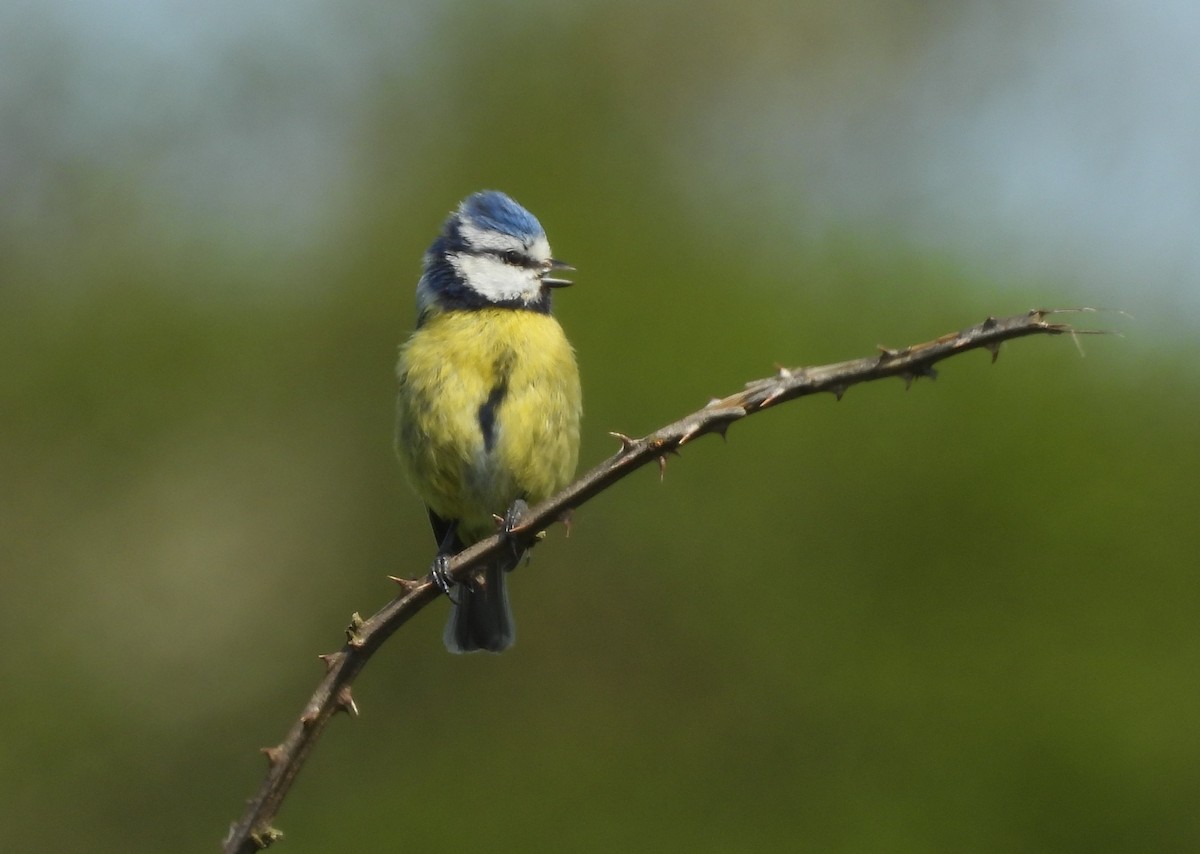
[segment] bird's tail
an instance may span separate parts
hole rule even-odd
[[[488,565],[470,584],[455,584],[451,597],[453,601],[444,634],[444,644],[451,653],[465,653],[483,650],[498,653],[510,647],[515,639],[515,626],[509,602],[505,575],[516,564],[499,561]]]

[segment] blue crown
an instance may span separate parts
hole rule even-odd
[[[544,230],[536,217],[503,192],[489,190],[474,193],[462,202],[457,213],[461,219],[481,229],[495,231],[521,239],[530,241],[544,235]]]

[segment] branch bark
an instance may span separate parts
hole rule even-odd
[[[902,377],[908,385],[917,378],[936,378],[935,363],[973,349],[987,349],[995,362],[1001,342],[1031,335],[1103,334],[1103,330],[1080,330],[1048,318],[1092,309],[1037,310],[1005,319],[990,318],[970,328],[898,350],[879,347],[877,355],[829,365],[778,370],[773,376],[747,383],[743,390],[718,400],[640,439],[613,432],[622,448],[553,497],[528,510],[515,530],[487,538],[452,557],[447,570],[453,580],[464,581],[474,569],[515,542],[528,549],[534,545],[543,531],[556,522],[568,520],[570,512],[637,469],[653,461],[665,468],[667,455],[707,433],[724,434],[733,422],[785,401],[826,391],[840,398],[852,385],[888,377]],[[266,776],[241,818],[231,826],[224,843],[224,854],[251,854],[276,842],[283,835],[271,825],[293,783],[333,716],[342,711],[358,715],[350,686],[378,648],[407,621],[442,593],[427,575],[420,579],[393,578],[402,591],[379,611],[365,620],[356,613],[346,631],[347,643],[337,652],[321,656],[327,671],[281,744],[262,749],[270,765]]]

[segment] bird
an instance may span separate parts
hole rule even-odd
[[[433,577],[449,594],[452,605],[442,640],[450,652],[502,651],[514,644],[515,632],[505,577],[524,557],[519,547],[484,566],[468,582],[451,585],[437,570],[449,556],[495,533],[499,518],[511,527],[527,505],[543,501],[569,483],[577,465],[582,407],[580,379],[574,350],[551,312],[552,292],[573,283],[556,275],[575,268],[553,257],[545,231],[535,216],[503,192],[487,190],[468,195],[448,217],[425,255],[416,291],[417,322],[411,336],[401,345],[396,371],[398,381],[396,451],[408,480],[426,506],[438,548]]]

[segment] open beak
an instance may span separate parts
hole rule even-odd
[[[544,286],[552,288],[558,288],[570,286],[573,282],[571,280],[552,277],[543,274],[541,281]],[[571,265],[558,259],[551,259],[548,263],[546,272],[557,271],[573,271],[576,269]]]

